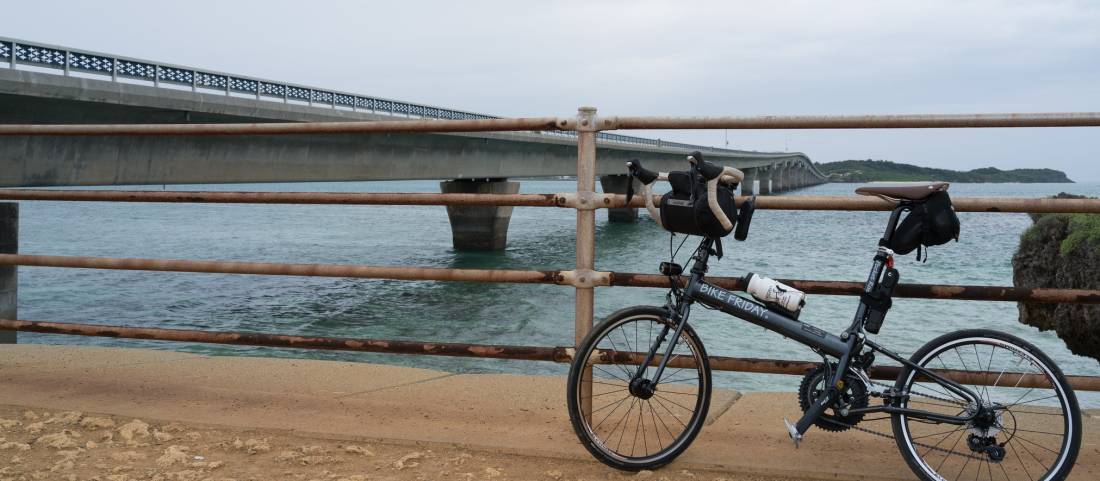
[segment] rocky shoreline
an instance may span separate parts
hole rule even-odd
[[[1100,289],[1100,226],[1100,215],[1080,214],[1030,214],[1034,224],[1022,234],[1018,250],[1013,258],[1013,279],[1015,287],[1032,288],[1041,287],[1083,289]],[[1020,302],[1018,306],[1020,322],[1044,330],[1054,330],[1073,353],[1100,360],[1100,304],[1045,304]],[[1061,193],[1054,198],[1081,198],[1085,197]]]

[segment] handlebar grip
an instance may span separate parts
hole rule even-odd
[[[701,163],[705,163],[703,155],[700,151],[694,151],[688,155],[687,159],[689,163],[695,166]]]
[[[645,200],[645,205],[653,220],[657,223],[659,227],[664,228],[659,211],[653,203],[653,195],[651,189],[651,184],[642,184],[642,190]]]
[[[705,180],[709,181],[718,178],[720,182],[729,184],[736,183],[740,183],[744,178],[744,173],[738,169],[730,167],[721,166],[702,160],[702,154],[697,152],[688,157],[690,163],[692,163],[696,170]]]
[[[638,159],[632,159],[626,163],[630,174],[636,178],[644,184],[651,184],[657,180],[658,180],[659,174],[658,173],[644,168]]]
[[[721,208],[717,196],[717,187],[720,180],[716,177],[707,181],[707,197],[708,205],[711,211],[721,224],[725,232],[728,233],[733,230],[734,225],[733,224],[725,213]]]
[[[727,167],[723,167],[723,171],[720,180],[726,183],[741,183],[744,178],[744,174],[741,170],[731,167],[725,166]],[[726,181],[726,177],[730,177],[730,180]]]

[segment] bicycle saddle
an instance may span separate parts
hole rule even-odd
[[[859,187],[854,191],[858,194],[883,197],[895,200],[901,199],[913,201],[923,200],[933,193],[940,191],[946,191],[950,184],[947,182],[880,182]]]

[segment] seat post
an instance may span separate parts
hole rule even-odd
[[[912,202],[902,200],[892,211],[887,227],[882,237],[879,242],[879,246],[888,246],[899,221],[901,213],[912,209]]]

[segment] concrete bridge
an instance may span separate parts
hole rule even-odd
[[[261,136],[238,137],[226,136],[0,137],[0,187],[383,180],[454,179],[440,184],[444,192],[517,192],[520,184],[507,178],[576,175],[576,138],[574,132],[510,132],[502,133]],[[63,123],[67,124],[299,122],[392,120],[406,118],[470,119],[495,118],[489,115],[306,86],[0,37],[0,123]],[[636,158],[655,170],[683,170],[685,153],[699,149],[713,161],[745,170],[748,179],[741,193],[769,194],[824,182],[824,177],[803,153],[772,153],[716,148],[600,132],[598,139],[597,173],[606,192],[626,192],[625,161]],[[510,208],[464,208],[450,208],[458,246],[503,248]],[[612,221],[632,221],[637,217],[634,208],[611,211]],[[460,237],[459,223],[473,230]],[[472,243],[459,242],[459,237],[480,239]]]

